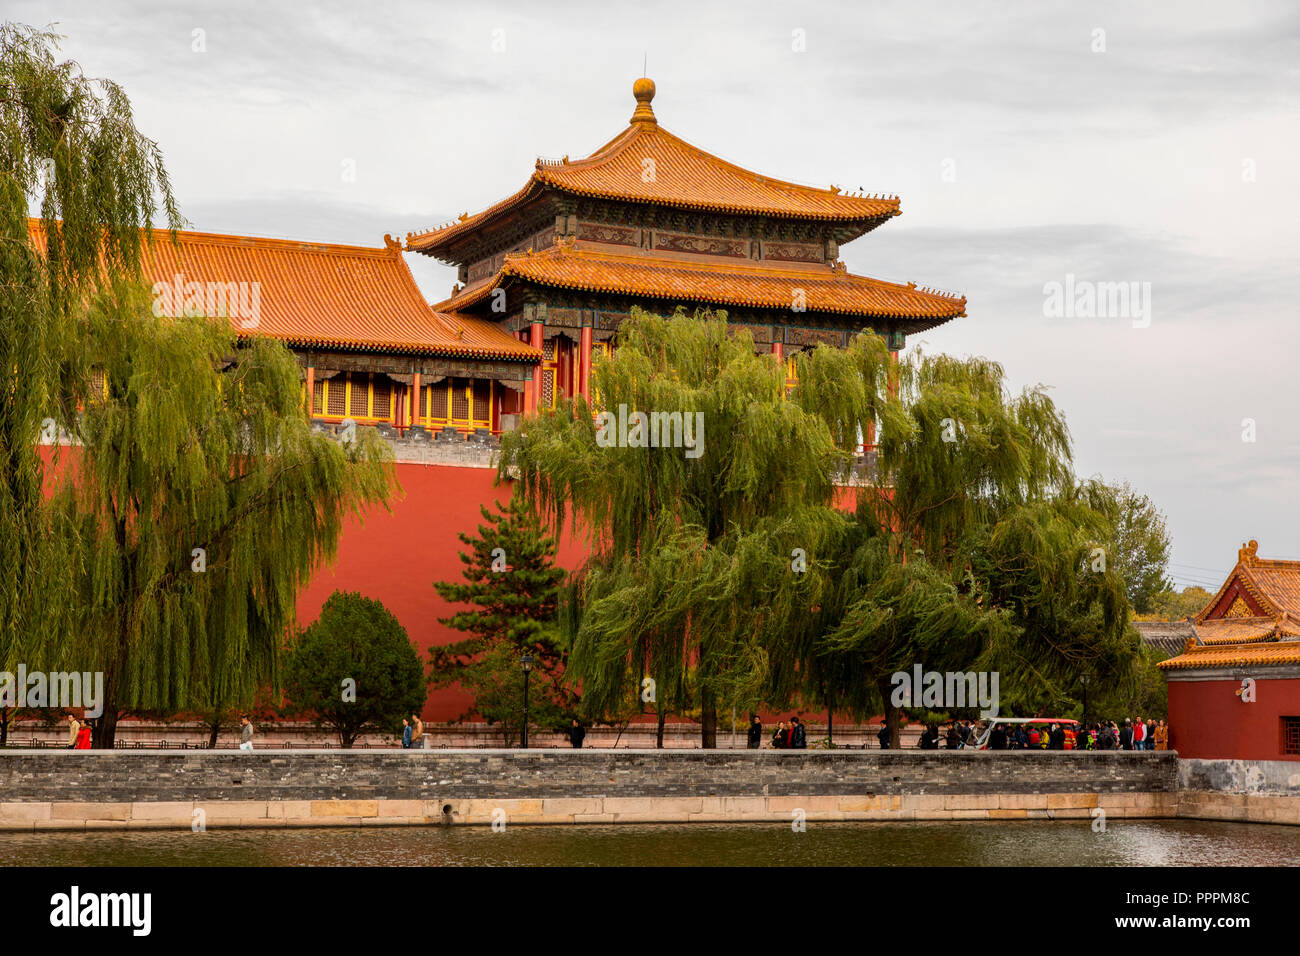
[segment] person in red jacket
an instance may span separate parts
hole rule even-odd
[[[91,723],[88,719],[82,725],[78,733],[76,749],[92,749],[91,738],[92,734]]]

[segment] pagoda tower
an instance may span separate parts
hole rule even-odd
[[[821,343],[841,347],[865,328],[887,337],[892,350],[902,349],[907,333],[925,331],[965,314],[965,297],[849,274],[839,258],[840,247],[900,214],[899,198],[847,193],[836,187],[818,188],[777,180],[740,168],[688,143],[660,126],[652,108],[655,84],[644,76],[632,86],[636,107],[626,128],[584,160],[539,161],[522,189],[478,213],[425,232],[407,234],[406,249],[458,266],[458,281],[449,298],[433,306],[437,312],[482,318],[541,351],[542,357],[520,395],[508,396],[501,412],[529,412],[553,406],[562,396],[589,395],[592,352],[607,349],[632,306],[669,314],[678,306],[724,310],[730,323],[749,330],[758,349],[774,353],[793,377],[793,354]]]

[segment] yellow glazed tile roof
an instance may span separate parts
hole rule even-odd
[[[1197,631],[1203,642],[1209,645],[1256,642],[1274,637],[1277,630],[1277,622],[1271,618],[1236,618],[1232,619],[1215,619],[1207,621],[1197,626]]]
[[[1196,645],[1190,639],[1182,654],[1158,663],[1157,668],[1164,670],[1178,670],[1275,665],[1300,664],[1300,640],[1275,641],[1262,643],[1227,645]]]
[[[702,303],[790,310],[798,295],[806,310],[866,318],[891,318],[929,320],[923,328],[931,328],[965,313],[965,298],[855,275],[825,266],[788,268],[712,258],[697,260],[649,254],[613,255],[587,247],[556,245],[544,251],[508,256],[496,275],[435,306],[447,309],[467,309],[489,296],[493,290],[513,277],[552,287],[635,296],[674,303]]]
[[[227,313],[240,336],[267,335],[292,346],[351,349],[535,362],[541,353],[479,317],[432,310],[423,298],[401,254],[400,244],[385,235],[385,247],[376,248],[196,232],[155,229],[146,234],[141,259],[142,279],[151,284],[163,314],[182,315],[193,291],[198,292],[194,314],[207,314],[209,286],[226,287],[214,302],[228,301],[231,294],[238,297],[239,309]],[[40,250],[46,247],[43,220],[29,218],[29,235]],[[256,316],[238,314],[256,303]]]
[[[296,346],[523,360],[537,360],[538,351],[478,317],[434,312],[423,298],[401,254],[399,245],[386,237],[386,247],[374,248],[180,231],[173,245],[167,232],[159,230],[152,234],[142,257],[145,280],[166,285],[197,283],[257,283],[259,314],[253,326],[248,318],[231,319],[241,336],[263,334]]]
[[[690,144],[659,126],[649,105],[654,93],[654,83],[642,78],[633,88],[639,105],[628,127],[584,160],[546,162],[539,159],[533,175],[520,191],[472,216],[464,215],[457,221],[420,234],[408,234],[407,247],[414,251],[433,253],[454,238],[470,232],[549,188],[573,195],[654,204],[709,212],[758,215],[807,220],[854,222],[886,219],[900,214],[899,198],[848,193],[837,187],[813,187],[775,179],[739,167]]]

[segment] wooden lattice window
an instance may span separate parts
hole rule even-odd
[[[313,392],[311,408],[312,415],[319,415],[324,413],[325,403],[325,388],[326,382],[322,380],[315,380],[313,383]]]
[[[557,341],[553,339],[543,343],[543,353],[540,407],[547,409],[554,408],[556,399],[556,383],[558,372]]]
[[[390,420],[392,416],[391,400],[392,396],[392,390],[390,381],[385,375],[375,375],[373,383],[373,416],[382,420]]]
[[[369,412],[368,403],[369,395],[368,384],[368,375],[356,373],[349,373],[350,395],[348,404],[350,417],[367,417]]]
[[[444,382],[428,387],[429,399],[429,418],[434,421],[445,422],[448,416],[448,384]]]
[[[452,380],[451,395],[451,421],[456,422],[468,422],[470,417],[469,380],[462,378],[456,378]]]
[[[326,382],[327,388],[327,408],[329,416],[338,417],[346,416],[346,376],[341,374],[333,377]]]
[[[1281,717],[1282,725],[1282,754],[1287,755],[1300,755],[1300,717],[1290,716]]]
[[[105,371],[102,369],[93,369],[90,376],[89,397],[91,401],[101,401],[107,399],[107,384]]]
[[[491,380],[473,380],[473,421],[478,422],[490,422],[491,416],[491,403],[492,385]]]

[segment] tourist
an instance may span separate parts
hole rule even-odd
[[[881,727],[877,734],[881,749],[889,749],[890,743],[890,736],[887,724],[882,723]]]
[[[401,747],[404,749],[411,749],[412,729],[409,719],[403,718],[403,727]]]
[[[1146,749],[1150,751],[1155,749],[1155,732],[1157,724],[1154,718],[1147,721],[1145,738],[1146,744]]]
[[[789,732],[784,721],[778,723],[778,727],[774,732],[771,742],[772,747],[778,749],[784,749],[788,747],[789,743]]]
[[[950,726],[945,737],[945,748],[949,750],[954,750],[959,749],[962,745],[961,735],[955,720]]]
[[[254,750],[252,741],[253,737],[254,729],[249,719],[246,715],[241,715],[240,720],[241,729],[239,749],[245,751],[250,751]]]
[[[1146,749],[1146,724],[1140,716],[1136,718],[1133,730],[1133,749],[1141,751]]]
[[[1168,739],[1169,731],[1165,721],[1161,718],[1156,725],[1154,733],[1154,749],[1163,751],[1168,749]]]
[[[1015,730],[1014,734],[1015,748],[1022,750],[1027,749],[1029,745],[1028,734],[1025,725],[1018,725]]]
[[[1063,726],[1053,723],[1051,727],[1049,738],[1049,749],[1063,751],[1065,747],[1066,734]]]
[[[569,731],[569,737],[572,748],[579,749],[582,747],[586,732],[580,721],[576,717],[572,719],[571,727]]]
[[[791,749],[806,749],[806,729],[799,717],[793,715],[791,719],[790,742]]]
[[[989,748],[993,750],[1004,750],[1008,749],[1008,736],[1003,724],[998,723],[990,733]]]
[[[74,715],[70,714],[68,716],[69,736],[68,749],[76,749],[78,735],[82,724],[76,719]]]
[[[751,715],[751,723],[748,729],[747,742],[748,749],[759,749],[761,745],[761,738],[763,730],[762,724],[757,714]]]
[[[87,718],[81,725],[77,738],[76,749],[92,749],[92,743],[93,721]]]
[[[918,748],[925,750],[937,750],[939,736],[937,726],[932,724],[926,727],[918,742]]]
[[[1133,732],[1130,719],[1126,718],[1122,728],[1119,732],[1119,744],[1121,749],[1128,751],[1133,750]]]
[[[422,749],[424,745],[423,738],[423,723],[418,714],[414,711],[411,715],[412,730],[410,747],[413,749]]]

